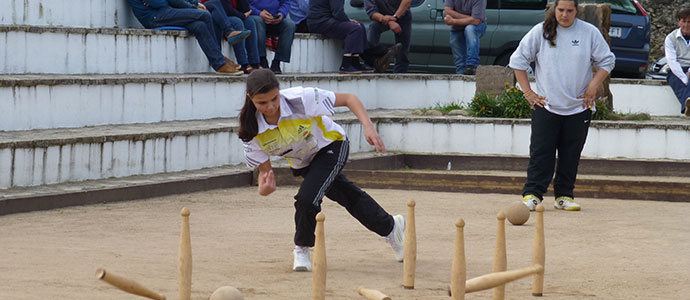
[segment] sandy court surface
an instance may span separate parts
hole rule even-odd
[[[283,187],[268,197],[259,197],[252,187],[164,197],[140,201],[76,207],[0,217],[0,299],[144,299],[120,291],[96,279],[94,274],[98,267],[134,279],[171,299],[177,299],[177,256],[181,218],[179,212],[184,205],[190,208],[193,255],[193,299],[206,299],[218,286],[229,285],[238,287],[248,299],[311,299],[311,273],[292,273],[293,197],[297,187]],[[580,212],[555,211],[549,198],[545,214],[546,250],[545,299],[688,299],[690,295],[690,235],[689,226],[690,203],[678,203],[599,199],[578,199],[585,209]],[[460,217],[465,218],[465,243],[469,278],[491,272],[497,211],[520,198],[512,195],[448,193],[369,189],[370,193],[392,214],[406,213],[406,200],[416,199],[418,248],[415,290],[401,288],[403,264],[395,261],[391,250],[382,238],[368,231],[334,202],[326,200],[324,207],[328,265],[327,299],[363,299],[356,294],[356,287],[363,286],[379,289],[395,299],[448,299],[446,292],[449,280],[455,231],[454,222]],[[525,226],[507,226],[508,269],[530,266],[535,216],[534,212]],[[530,278],[508,284],[505,299],[531,299]],[[467,295],[466,299],[489,299],[491,290]]]

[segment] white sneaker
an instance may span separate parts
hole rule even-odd
[[[403,215],[397,215],[393,217],[394,221],[394,225],[393,229],[389,235],[385,237],[386,241],[389,243],[393,250],[397,261],[402,262],[404,258],[405,229],[405,221]]]
[[[537,205],[541,203],[543,201],[534,195],[530,194],[528,194],[523,197],[523,203],[528,207],[530,211],[535,211]]]
[[[569,211],[579,211],[581,208],[580,204],[574,202],[573,198],[566,196],[560,196],[555,199],[554,206],[554,208]]]
[[[293,265],[293,271],[298,272],[306,272],[312,270],[312,265],[309,256],[310,251],[308,247],[295,246],[293,253],[294,258]]]

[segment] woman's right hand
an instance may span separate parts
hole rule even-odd
[[[276,185],[275,178],[273,170],[270,170],[266,172],[260,172],[258,178],[258,193],[263,196],[267,196],[276,190]]]
[[[522,92],[525,98],[528,102],[533,111],[534,109],[535,111],[535,105],[543,108],[545,105],[545,97],[542,96],[531,90],[530,90],[526,92]]]

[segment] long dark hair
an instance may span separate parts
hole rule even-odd
[[[245,102],[239,115],[239,137],[242,141],[247,142],[251,141],[258,133],[258,125],[256,117],[256,112],[257,110],[250,97],[259,94],[266,93],[274,89],[279,88],[279,83],[273,72],[268,69],[260,69],[252,72],[248,77],[246,81],[246,85]]]
[[[544,39],[548,40],[550,45],[555,48],[556,44],[556,37],[557,33],[556,30],[558,26],[558,22],[555,14],[556,8],[561,1],[573,1],[576,11],[579,5],[578,0],[556,0],[553,4],[551,8],[549,8],[545,15],[545,20],[543,24],[543,35]]]

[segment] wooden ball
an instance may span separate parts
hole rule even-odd
[[[521,225],[525,223],[529,219],[530,215],[529,208],[522,202],[514,202],[504,210],[505,215],[509,222],[514,225]]]
[[[210,296],[209,300],[244,300],[244,296],[243,295],[239,290],[234,287],[230,286],[222,286],[214,291],[212,295]]]

